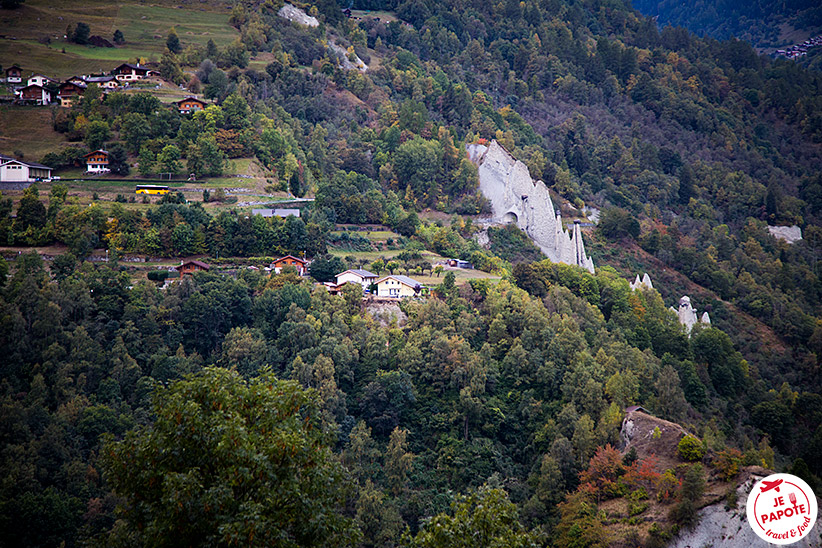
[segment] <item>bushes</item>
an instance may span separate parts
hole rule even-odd
[[[705,450],[701,442],[696,437],[689,435],[687,435],[680,440],[677,449],[678,453],[681,458],[687,461],[692,462],[700,461],[704,455]]]
[[[724,481],[729,481],[736,477],[739,472],[740,466],[742,462],[742,455],[740,451],[734,448],[721,451],[714,459],[712,463]]]
[[[179,273],[175,270],[170,271],[168,270],[155,270],[147,272],[147,276],[148,280],[158,282],[163,282],[169,278],[175,278],[179,277]]]

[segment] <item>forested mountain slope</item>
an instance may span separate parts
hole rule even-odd
[[[822,10],[817,2],[810,0],[798,0],[787,2],[764,0],[743,3],[725,0],[712,0],[688,3],[688,4],[673,1],[635,0],[631,4],[644,14],[656,18],[660,24],[684,27],[699,35],[724,40],[733,37],[747,41],[760,48],[776,47],[800,42],[808,35],[801,32],[817,34],[822,30]],[[805,36],[798,41],[797,36]],[[793,35],[795,41],[790,41]]]
[[[54,186],[47,209],[30,190],[12,219],[10,203],[3,203],[2,236],[12,244],[64,243],[81,258],[99,241],[118,253],[251,255],[273,249],[323,257],[335,223],[384,223],[408,238],[410,251],[425,249],[469,260],[504,277],[498,285],[477,281],[459,287],[447,276],[428,300],[402,304],[407,321],[379,322],[364,312],[359,290],[334,297],[288,273],[269,278],[248,270],[232,277],[203,272],[161,290],[148,281],[133,285],[119,266],[59,261],[48,270],[37,256],[21,255],[0,291],[1,425],[0,545],[159,544],[271,544],[277,538],[303,545],[445,546],[467,529],[487,533],[475,545],[660,545],[693,520],[705,472],[731,479],[742,463],[789,468],[814,483],[822,472],[822,401],[817,359],[822,351],[822,287],[819,276],[822,200],[822,76],[788,63],[759,58],[745,42],[698,39],[683,29],[663,28],[619,1],[411,1],[353,6],[391,11],[391,17],[347,19],[331,0],[304,6],[323,23],[312,29],[279,18],[277,2],[237,2],[230,18],[242,39],[225,48],[192,47],[185,56],[166,53],[163,66],[169,77],[199,85],[217,103],[190,117],[167,110],[147,93],[84,101],[55,117],[55,126],[88,146],[88,125],[106,126],[110,140],[148,165],[175,157],[206,174],[221,167],[225,156],[254,157],[271,172],[272,185],[317,198],[306,218],[277,221],[205,212],[200,204],[166,203],[145,210],[81,208]],[[594,275],[572,267],[523,260],[533,252],[506,229],[488,251],[475,243],[473,217],[485,207],[463,145],[495,138],[561,198],[570,214],[589,203],[603,209],[599,225],[586,241],[598,268]],[[627,405],[643,405],[665,420],[679,421],[698,438],[663,465],[613,450]],[[680,295],[630,291],[627,279],[644,266],[678,273],[658,277],[715,293],[714,326],[688,335],[668,309]],[[347,72],[326,46],[332,38],[371,67]],[[799,224],[805,239],[790,246],[768,235],[767,224]],[[752,346],[757,321],[779,339]],[[453,215],[451,223],[420,220],[425,209]],[[604,516],[596,509],[607,501],[624,509]],[[73,154],[71,147],[50,157],[59,162]],[[648,496],[659,502],[647,522]],[[317,489],[329,477],[340,490]]]

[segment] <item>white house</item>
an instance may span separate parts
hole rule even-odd
[[[29,162],[25,162],[8,156],[0,155],[0,182],[35,182],[39,180],[51,180],[51,176],[52,168],[37,163]]]
[[[378,276],[366,270],[347,270],[335,276],[336,278],[336,283],[338,287],[346,283],[355,283],[360,284],[365,291],[378,280]]]
[[[36,74],[27,79],[27,85],[35,85],[39,86],[44,87],[50,83],[53,84],[57,84],[57,81],[41,74]]]

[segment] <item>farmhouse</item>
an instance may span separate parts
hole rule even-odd
[[[52,168],[37,163],[29,162],[25,162],[8,156],[0,155],[0,182],[35,182],[41,180],[51,181],[51,176]]]
[[[144,78],[151,74],[151,70],[143,66],[126,63],[125,62],[111,71],[111,74],[118,80],[124,82],[136,81]]]
[[[55,85],[57,84],[57,81],[41,74],[36,74],[28,78],[27,85],[36,85],[44,87],[50,84]]]
[[[96,150],[84,156],[86,160],[87,171],[93,173],[98,173],[109,172],[108,163],[109,165],[108,156],[108,152],[104,150]]]
[[[287,266],[292,266],[297,269],[297,271],[300,276],[305,276],[307,269],[307,261],[290,255],[279,258],[272,262],[269,269],[274,271],[277,274],[281,273],[282,269]]]
[[[186,275],[190,275],[197,271],[207,271],[210,269],[210,265],[200,261],[196,260],[187,260],[174,268],[180,272],[181,276]]]
[[[32,84],[34,85],[28,85],[16,91],[18,98],[18,102],[25,104],[44,105],[51,103],[51,93],[40,85]]]
[[[119,88],[119,83],[117,79],[113,76],[107,75],[103,75],[99,76],[88,76],[83,79],[86,84],[96,84],[105,91],[115,90]]]
[[[84,82],[68,81],[60,84],[57,97],[62,107],[70,107],[76,98],[81,96],[84,92],[87,86]]]
[[[390,275],[381,279],[376,282],[377,288],[377,296],[382,297],[403,298],[416,296],[420,294],[423,288],[421,283],[409,277],[400,275]]]
[[[201,110],[205,109],[207,103],[199,99],[192,97],[188,97],[175,103],[178,107],[178,111],[182,114],[187,114],[195,112]]]
[[[366,290],[377,281],[378,276],[366,270],[347,270],[335,276],[337,286],[341,286],[346,283],[355,283],[359,284]]]
[[[17,65],[15,64],[5,70],[6,80],[7,83],[22,83],[22,69]]]

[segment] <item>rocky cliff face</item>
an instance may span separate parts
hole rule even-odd
[[[706,506],[699,511],[699,521],[694,529],[681,532],[670,544],[668,548],[700,548],[704,547],[725,548],[765,548],[772,545],[760,539],[749,525],[746,516],[747,498],[755,482],[773,472],[757,467],[745,468],[740,475],[740,483],[737,488],[738,503],[736,509],[726,509],[724,501]],[[822,544],[822,517],[819,517],[809,536],[789,546],[797,548],[819,548]]]
[[[503,224],[514,223],[527,234],[551,261],[580,266],[593,273],[594,267],[592,259],[586,255],[581,232],[577,222],[569,233],[563,227],[560,214],[556,211],[546,186],[542,181],[533,181],[526,165],[514,158],[494,140],[487,146],[476,144],[466,145],[469,158],[478,166],[480,190],[491,203],[493,214],[492,222]]]
[[[748,523],[746,515],[747,498],[756,482],[774,472],[758,466],[744,467],[732,483],[723,481],[706,466],[709,475],[705,493],[700,503],[699,520],[694,528],[680,530],[679,534],[669,542],[668,548],[765,548],[772,545],[765,542],[758,537]],[[652,416],[642,408],[632,407],[627,410],[620,433],[620,448],[624,453],[633,447],[641,460],[653,455],[659,462],[657,471],[661,473],[666,468],[676,469],[683,462],[677,456],[678,442],[688,433],[681,425]],[[789,546],[800,548],[822,548],[822,513],[810,535],[801,541]],[[655,513],[654,508],[642,515],[665,523],[670,506],[663,506]],[[735,486],[737,494],[736,508],[726,508],[726,493]]]

